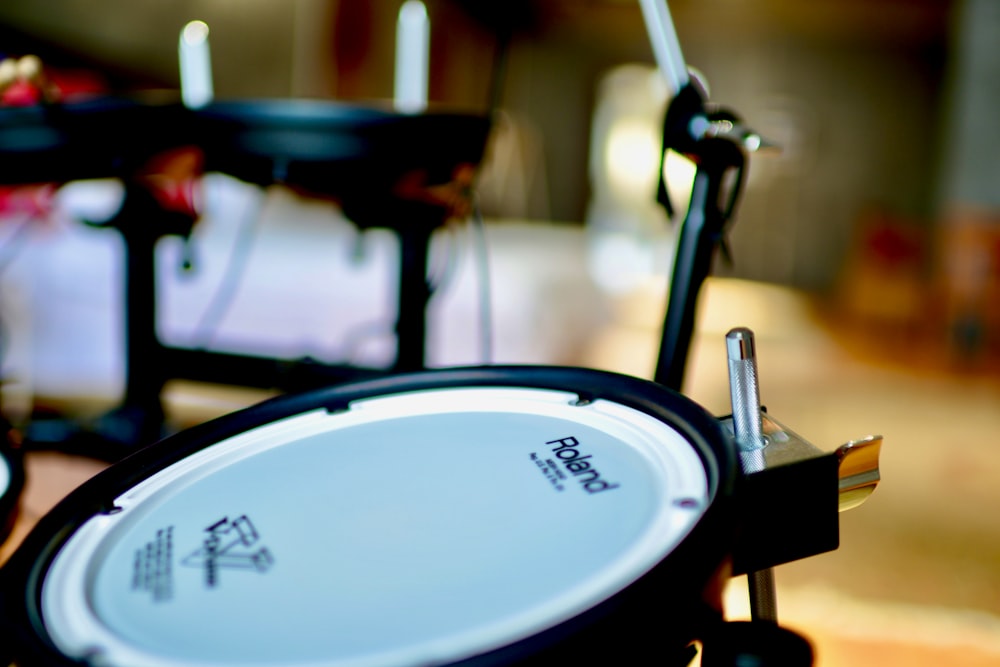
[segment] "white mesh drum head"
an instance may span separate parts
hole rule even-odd
[[[701,458],[676,429],[640,411],[603,399],[580,405],[575,394],[540,388],[470,388],[424,390],[356,401],[345,411],[314,410],[245,431],[160,470],[116,499],[116,511],[88,519],[59,550],[42,584],[41,612],[46,631],[62,653],[110,665],[420,665],[452,662],[507,645],[572,618],[639,579],[681,542],[709,505],[709,485]]]

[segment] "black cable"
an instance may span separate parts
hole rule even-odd
[[[487,102],[487,113],[491,117],[499,107],[503,91],[503,86],[506,76],[511,36],[509,32],[504,32],[497,36],[497,42],[494,52]]]
[[[441,268],[429,267],[427,280],[429,289],[432,295],[453,279],[457,272],[459,256],[457,237],[454,225],[447,224],[443,228],[443,233],[447,235],[443,242],[445,246],[443,250],[435,252],[435,256],[445,255],[443,261],[437,261]]]
[[[473,190],[470,194],[472,202],[471,222],[473,249],[475,255],[479,293],[480,347],[481,363],[487,364],[493,363],[495,354],[493,328],[492,305],[492,293],[490,277],[489,252],[485,229],[485,222],[477,195]],[[492,123],[500,106],[506,74],[513,29],[505,27],[498,32],[496,46],[493,59],[487,113]]]
[[[480,315],[480,340],[482,363],[487,364],[494,362],[494,352],[492,309],[492,292],[490,278],[490,271],[488,245],[485,230],[485,225],[477,197],[473,195],[472,225],[474,250],[477,259],[476,263],[479,287]]]
[[[231,308],[238,288],[244,277],[252,246],[256,239],[262,218],[263,203],[266,197],[262,189],[255,202],[247,206],[247,214],[241,224],[220,283],[194,330],[193,339],[196,345],[207,348],[212,341],[222,320]]]

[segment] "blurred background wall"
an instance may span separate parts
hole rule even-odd
[[[875,211],[897,216],[922,229],[935,224],[944,194],[975,195],[952,188],[945,194],[938,182],[975,185],[960,174],[968,151],[945,151],[944,141],[962,141],[962,132],[949,131],[949,112],[963,114],[959,129],[978,122],[964,106],[967,96],[990,94],[968,80],[978,71],[960,59],[987,60],[993,45],[973,37],[986,24],[981,20],[959,21],[960,8],[974,15],[994,13],[995,2],[937,0],[821,0],[805,3],[788,0],[675,0],[670,4],[688,63],[703,72],[716,102],[731,107],[785,148],[782,156],[758,161],[751,179],[752,192],[734,235],[741,275],[812,287],[830,287],[841,267],[858,218]],[[177,86],[176,36],[186,21],[199,17],[210,24],[216,87],[219,97],[319,97],[358,101],[391,96],[396,0],[353,2],[322,0],[265,1],[191,0],[169,3],[127,0],[7,0],[0,7],[8,44],[51,50],[107,72],[116,86]],[[498,215],[572,222],[582,221],[588,197],[586,160],[596,84],[603,71],[625,62],[653,62],[637,2],[621,0],[515,0],[511,2],[429,1],[432,30],[431,100],[446,106],[486,110],[499,34],[512,33],[501,103],[539,146],[530,156],[543,171],[521,196],[494,205]]]

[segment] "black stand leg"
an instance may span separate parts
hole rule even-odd
[[[396,326],[397,342],[397,356],[392,371],[401,372],[420,370],[425,367],[427,312],[427,306],[431,296],[431,290],[427,277],[428,255],[433,229],[440,224],[440,220],[434,221],[438,224],[428,224],[421,220],[409,220],[397,230],[400,246],[400,263],[398,309],[398,317]]]
[[[188,216],[164,211],[148,191],[141,186],[129,185],[126,191],[126,200],[118,214],[107,225],[121,233],[124,244],[124,273],[123,280],[125,292],[124,317],[125,389],[120,406],[99,418],[93,428],[95,435],[113,449],[121,448],[123,452],[154,442],[164,435],[164,411],[161,398],[162,389],[167,379],[163,350],[156,333],[157,298],[155,249],[158,240],[169,234],[189,235],[194,220]]]
[[[115,461],[143,446],[153,443],[164,435],[164,412],[161,399],[161,392],[167,378],[164,351],[156,335],[155,247],[160,238],[170,234],[189,235],[195,219],[188,214],[166,211],[143,184],[127,181],[123,205],[112,219],[94,226],[113,228],[120,233],[124,242],[124,273],[125,305],[124,309],[125,387],[121,404],[87,424],[60,418],[35,419],[25,427],[25,446],[40,449],[58,449],[103,460]]]
[[[165,381],[163,370],[161,347],[156,332],[157,293],[155,278],[156,271],[155,248],[159,235],[149,233],[137,221],[126,221],[118,228],[124,240],[125,258],[125,337],[124,346],[126,369],[126,377],[123,404],[160,409],[160,393]]]

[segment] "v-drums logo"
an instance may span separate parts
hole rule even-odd
[[[270,569],[274,562],[273,556],[266,547],[259,545],[260,537],[252,523],[245,514],[233,520],[224,518],[206,528],[203,546],[182,560],[181,565],[204,568],[206,587],[213,588],[218,584],[219,569],[253,570],[262,573]]]

